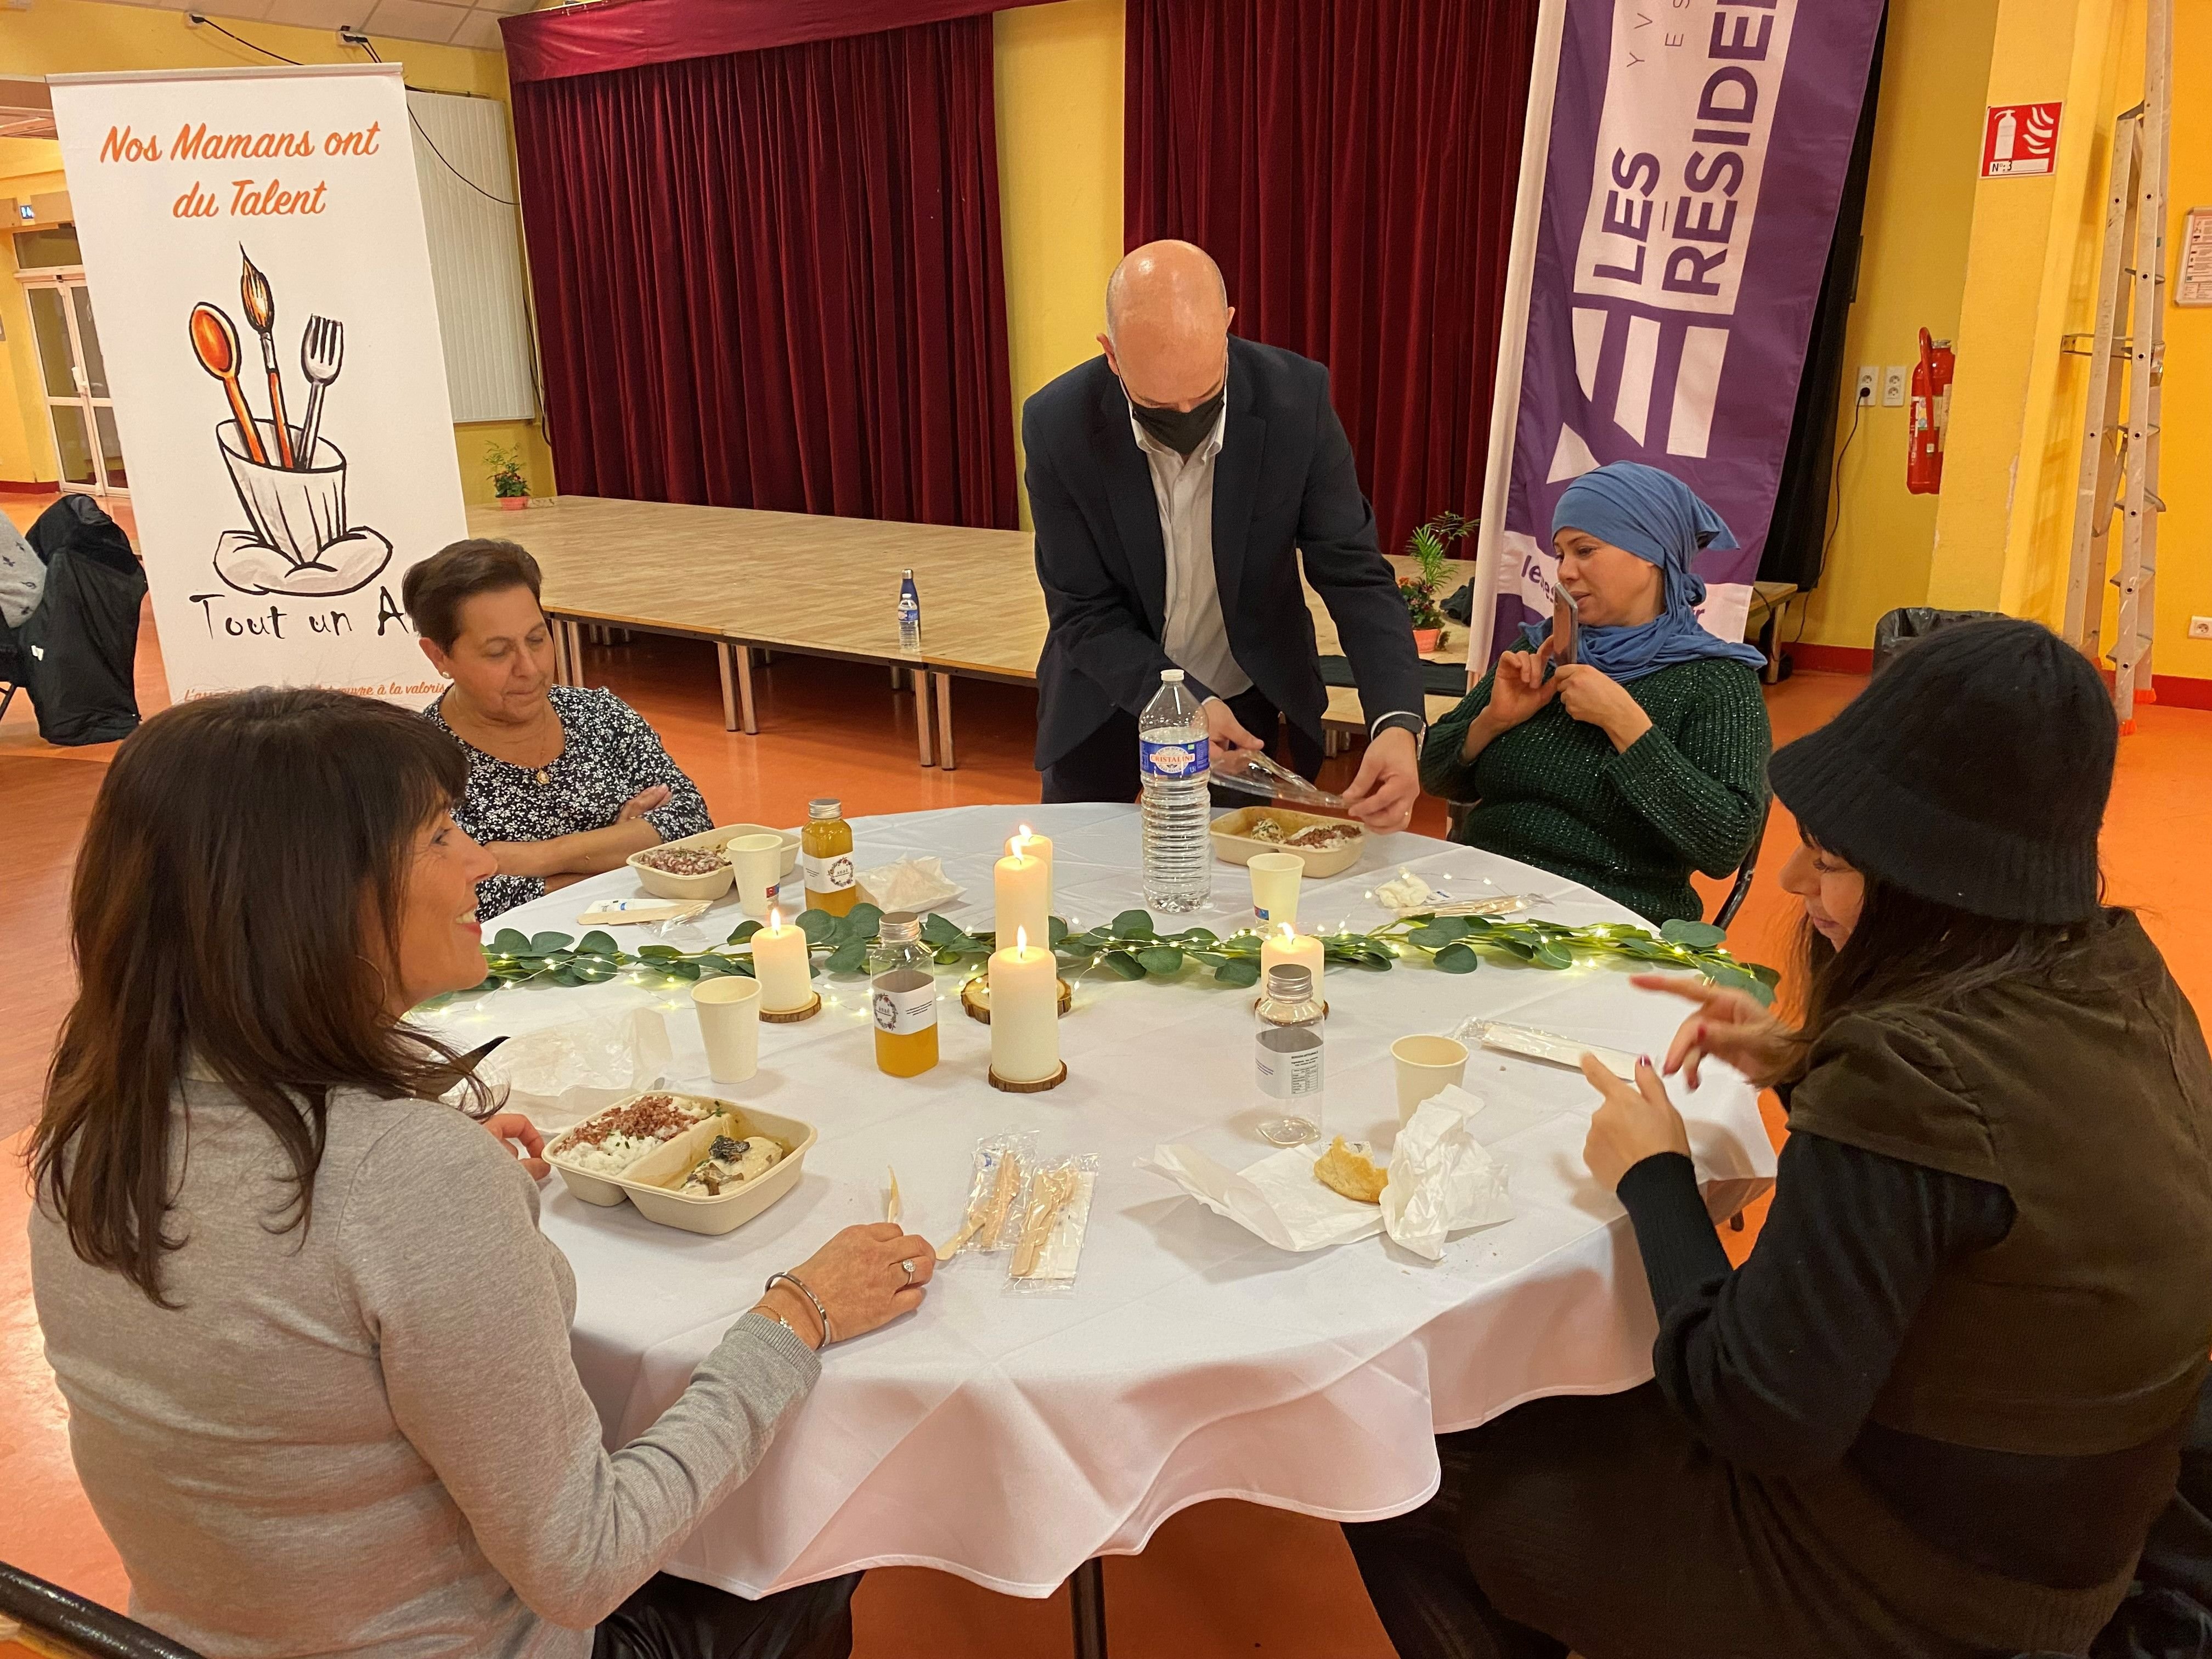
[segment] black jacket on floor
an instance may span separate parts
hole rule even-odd
[[[1334,617],[1370,724],[1386,713],[1425,709],[1420,663],[1393,571],[1378,550],[1375,520],[1360,488],[1349,442],[1329,401],[1327,368],[1298,355],[1232,337],[1228,343],[1227,421],[1215,471],[1212,522],[1213,563],[1230,644],[1238,665],[1273,705],[1318,744],[1327,699],[1298,565]],[[1037,671],[1040,699],[1036,763],[1041,770],[1065,757],[1119,709],[1139,715],[1172,663],[1164,652],[1167,560],[1150,466],[1132,431],[1128,398],[1102,355],[1066,373],[1034,394],[1023,407],[1023,431],[1037,567],[1051,625]]]
[[[47,567],[45,587],[37,607],[15,633],[23,684],[32,698],[42,738],[58,745],[78,745],[118,740],[133,732],[141,720],[135,694],[135,657],[141,603],[148,590],[144,573],[123,531],[90,497],[67,494],[42,514],[26,537]]]

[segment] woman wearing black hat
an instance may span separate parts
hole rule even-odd
[[[1632,1088],[1588,1062],[1601,1092],[1585,1157],[1629,1211],[1660,1319],[1653,1383],[1617,1396],[1542,1400],[1438,1443],[1444,1477],[1437,1499],[1401,1520],[1346,1528],[1364,1576],[1400,1654],[1650,1659],[1950,1659],[2083,1650],[2120,1601],[2148,1530],[2173,1486],[2179,1446],[2212,1340],[2212,1062],[2195,1016],[2134,916],[2100,906],[2096,840],[2114,769],[2116,724],[2095,670],[2045,629],[2009,621],[1960,627],[1912,648],[1827,727],[1776,755],[1771,781],[1806,837],[1782,883],[1805,902],[1809,935],[1805,1024],[1790,1030],[1745,999],[1646,978],[1699,1003],[1666,1058],[1692,1089],[1709,1057],[1782,1090],[1791,1119],[1771,1213],[1749,1261],[1732,1273],[1701,1202],[1682,1122],[1648,1060]]]

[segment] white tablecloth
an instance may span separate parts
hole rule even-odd
[[[1044,1596],[1090,1556],[1135,1552],[1178,1509],[1228,1496],[1344,1520],[1382,1518],[1424,1502],[1438,1478],[1431,1439],[1541,1395],[1618,1391],[1648,1378],[1655,1319],[1625,1213],[1588,1176],[1580,1154],[1593,1093],[1575,1073],[1477,1049],[1467,1085],[1488,1101],[1481,1134],[1510,1168],[1515,1220],[1459,1237],[1434,1266],[1378,1239],[1304,1256],[1277,1252],[1133,1163],[1161,1141],[1189,1140],[1234,1169],[1265,1154],[1253,1081],[1251,994],[1214,986],[1198,968],[1174,984],[1085,979],[1061,1034],[1070,1081],[1046,1095],[1008,1096],[987,1086],[988,1030],[960,1015],[946,970],[939,1066],[911,1081],[877,1073],[860,979],[824,981],[825,1012],[801,1026],[763,1026],[759,1077],[714,1091],[686,994],[627,985],[506,990],[438,1016],[463,1045],[630,1003],[666,1009],[678,1085],[738,1097],[820,1126],[800,1187],[753,1222],[720,1239],[659,1228],[629,1208],[593,1209],[548,1182],[544,1227],[574,1262],[580,1292],[573,1352],[613,1447],[650,1425],[774,1269],[793,1264],[844,1224],[881,1219],[886,1166],[896,1166],[910,1228],[940,1239],[959,1224],[975,1140],[1006,1128],[1035,1128],[1047,1152],[1096,1153],[1101,1169],[1076,1291],[1066,1296],[1010,1294],[1002,1257],[963,1256],[941,1270],[919,1316],[830,1352],[822,1382],[753,1476],[690,1537],[669,1570],[748,1595],[878,1564],[927,1565],[1012,1595]],[[1409,961],[1384,974],[1328,971],[1327,1130],[1388,1145],[1396,1128],[1389,1042],[1485,1012],[1630,1051],[1660,1052],[1682,1006],[1632,990],[1622,971],[1593,964],[1557,973],[1486,962],[1460,977]],[[987,927],[991,859],[1024,817],[1056,840],[1057,911],[1088,925],[1140,904],[1137,814],[1125,806],[985,806],[855,821],[860,866],[935,853],[968,890],[948,915]],[[1633,919],[1587,890],[1478,851],[1401,835],[1373,839],[1361,866],[1304,891],[1305,925],[1382,921],[1362,894],[1405,864],[1436,885],[1544,893],[1543,915],[1576,922]],[[1703,1091],[1682,1100],[1711,1208],[1725,1215],[1765,1188],[1775,1162],[1749,1087],[1713,1067]],[[639,890],[626,869],[581,883],[500,919],[526,931],[567,930],[592,899]],[[1215,905],[1194,919],[1218,930],[1249,908],[1246,873],[1217,863]],[[710,912],[697,943],[722,938],[740,917],[732,896]]]

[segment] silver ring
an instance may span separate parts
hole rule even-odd
[[[915,1265],[912,1260],[904,1260],[899,1264],[908,1282],[911,1284],[915,1279]]]

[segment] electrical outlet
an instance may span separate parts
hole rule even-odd
[[[1881,401],[1885,407],[1902,407],[1905,400],[1908,371],[1905,366],[1891,366],[1884,370],[1882,385]]]
[[[1877,383],[1881,370],[1874,366],[1861,366],[1857,372],[1856,402],[1863,406],[1873,403],[1877,394]]]
[[[2188,629],[2188,637],[2199,640],[2212,640],[2212,617],[2197,616],[2191,618]]]

